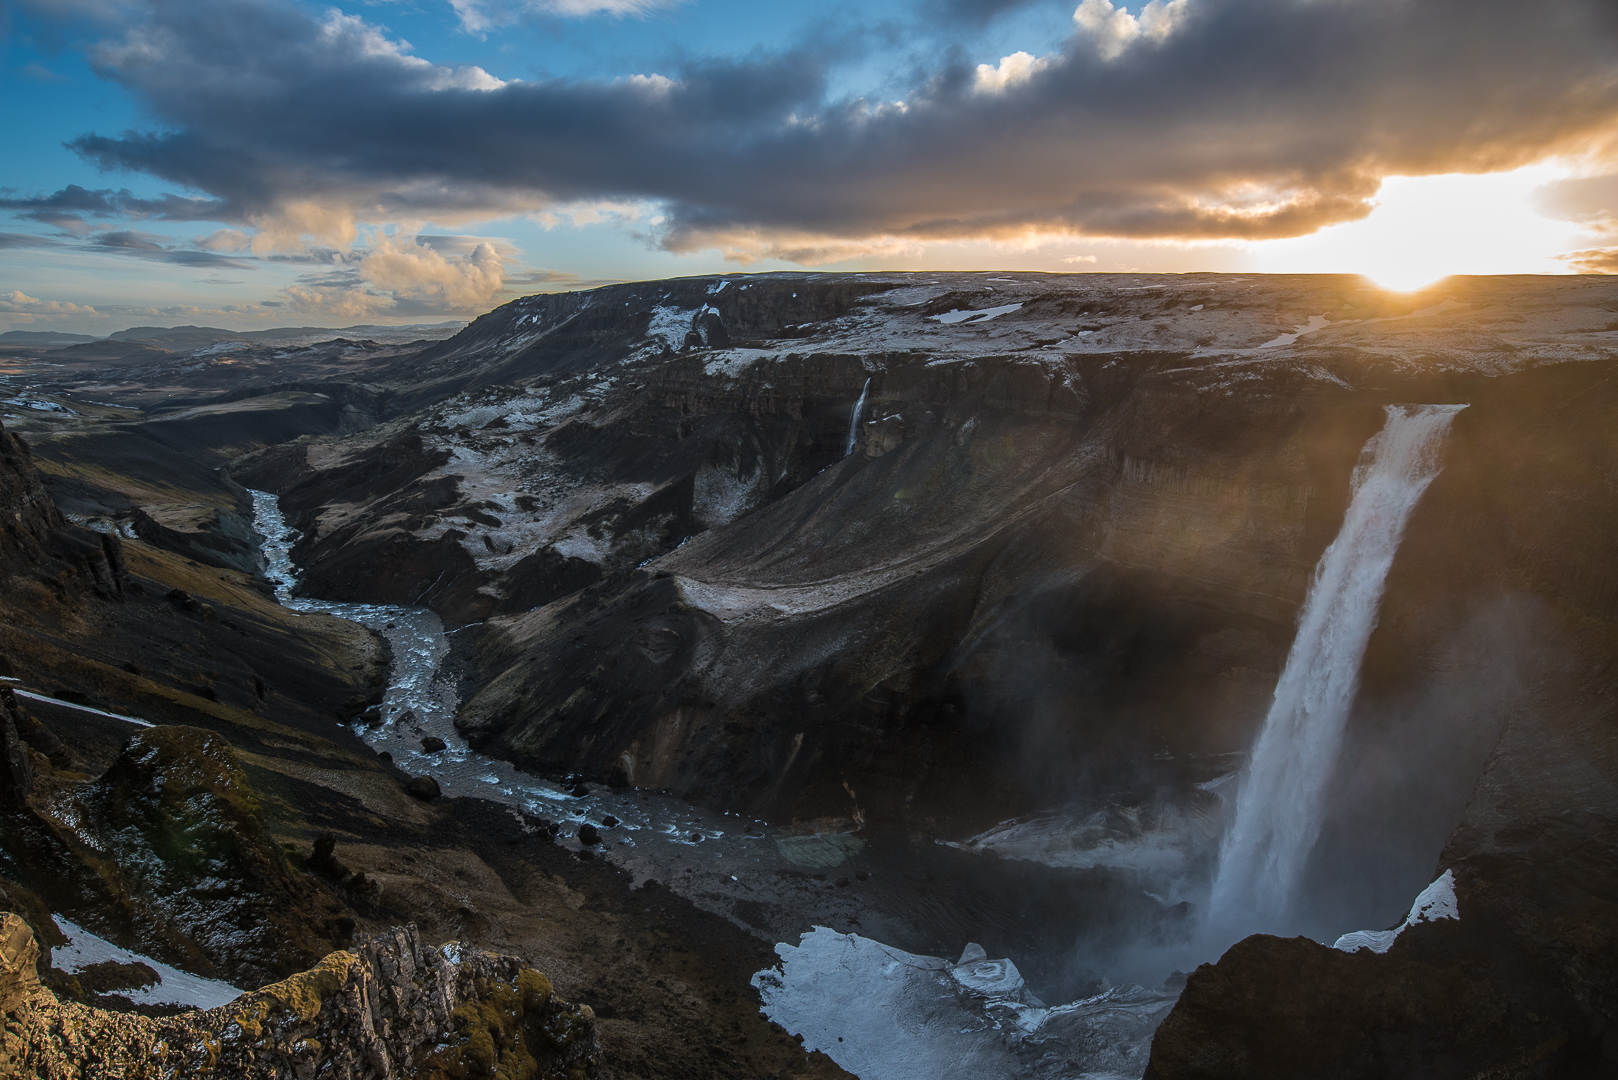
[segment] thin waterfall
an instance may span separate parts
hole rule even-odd
[[[1223,841],[1206,923],[1213,931],[1284,930],[1307,859],[1322,827],[1324,794],[1333,772],[1369,638],[1376,624],[1387,575],[1412,510],[1441,468],[1440,449],[1453,418],[1465,405],[1386,406],[1386,426],[1365,445],[1352,477],[1352,495],[1342,528],[1319,561],[1299,621],[1298,631],[1238,794],[1234,820]]]
[[[845,450],[845,457],[852,454],[856,445],[859,423],[864,412],[871,380],[869,376],[865,381],[860,395],[856,403],[850,420]]]

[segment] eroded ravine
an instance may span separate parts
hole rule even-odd
[[[1140,1075],[1153,1029],[1176,999],[1177,979],[1154,991],[1056,965],[1040,972],[1044,987],[1100,989],[1066,1005],[1049,1008],[1019,972],[1015,959],[994,959],[973,941],[1026,942],[1025,966],[1065,955],[1076,941],[1105,931],[1084,913],[1085,902],[1133,918],[1160,916],[1175,906],[1120,881],[1080,881],[1084,869],[999,860],[994,843],[943,846],[896,836],[793,832],[707,810],[664,794],[542,779],[471,749],[455,727],[456,688],[442,667],[452,648],[441,619],[431,609],[328,601],[297,595],[298,573],[289,553],[297,538],[270,492],[253,491],[256,526],[277,598],[291,610],[331,614],[366,626],[385,636],[394,654],[379,723],[353,722],[356,734],[410,775],[431,775],[445,796],[484,799],[504,805],[531,831],[558,824],[556,843],[622,867],[638,884],[656,879],[697,906],[780,943],[781,968],[762,970],[754,980],[770,1017],[866,1080],[947,1077]],[[1090,840],[1100,849],[1113,846],[1090,822],[1061,819],[1046,824],[1066,858]],[[963,950],[958,963],[885,943],[894,941]],[[598,844],[582,843],[578,834],[586,823],[600,831]],[[1054,907],[1027,904],[1030,891],[1059,899]],[[424,749],[428,737],[443,741],[442,750]],[[872,1001],[851,1009],[850,993]]]

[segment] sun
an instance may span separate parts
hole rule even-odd
[[[1565,173],[1546,163],[1507,172],[1481,175],[1451,174],[1421,177],[1387,177],[1376,197],[1376,207],[1366,219],[1325,228],[1309,236],[1253,243],[1251,250],[1257,269],[1271,273],[1360,273],[1390,291],[1414,291],[1452,274],[1568,273],[1567,264],[1556,257],[1573,247],[1576,226],[1545,217],[1534,209],[1533,191]]]

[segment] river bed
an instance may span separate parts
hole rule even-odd
[[[440,618],[431,609],[325,601],[297,595],[298,573],[290,553],[297,539],[271,493],[254,491],[255,524],[278,600],[289,609],[346,618],[383,634],[394,653],[378,727],[355,721],[358,736],[411,775],[432,775],[446,796],[480,798],[504,805],[531,831],[558,822],[557,843],[621,867],[639,885],[655,879],[698,906],[778,944],[779,965],[754,976],[766,1015],[865,1080],[1039,1077],[1043,1080],[1133,1080],[1143,1073],[1151,1034],[1178,996],[1180,978],[1153,989],[1111,981],[1121,934],[1133,939],[1147,925],[1173,936],[1180,902],[1144,889],[1135,875],[1098,871],[1095,859],[1028,861],[1011,849],[1000,859],[996,833],[951,846],[900,836],[793,832],[737,816],[709,811],[665,794],[535,776],[472,750],[454,726],[458,689],[441,668],[452,646]],[[577,832],[587,821],[601,830],[600,844],[582,845]],[[1034,988],[1078,999],[1052,1009]],[[1114,837],[1082,841],[1111,851]],[[423,749],[427,736],[443,741],[443,750]],[[1064,835],[1088,836],[1080,822]]]

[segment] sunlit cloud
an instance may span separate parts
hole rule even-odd
[[[1002,58],[997,65],[981,64],[976,67],[973,88],[978,93],[1003,93],[1008,87],[1027,82],[1039,71],[1050,64],[1050,58],[1037,58],[1025,51],[1018,51]]]

